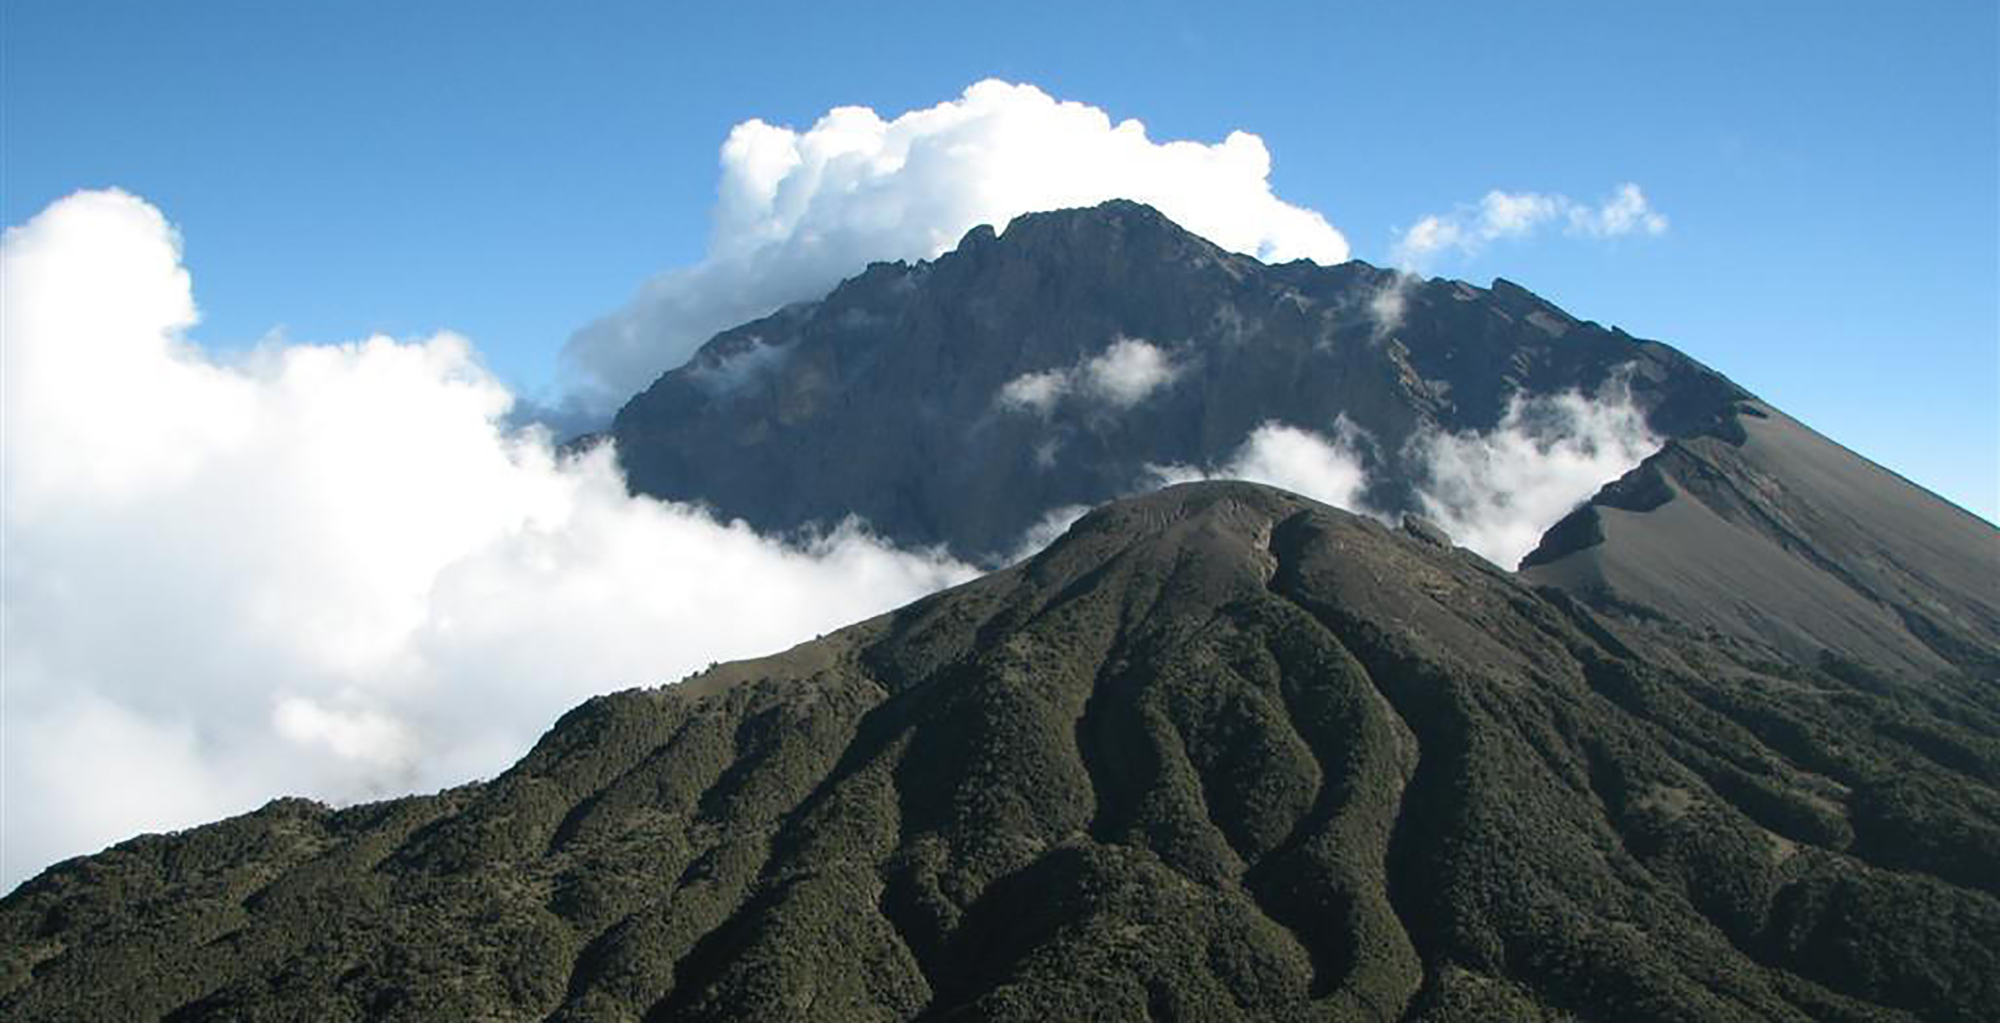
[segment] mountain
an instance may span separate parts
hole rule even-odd
[[[1220,466],[1268,420],[1350,437],[1367,466],[1371,509],[1417,511],[1429,468],[1416,438],[1504,425],[1522,395],[1626,393],[1665,446],[1555,524],[1514,573],[1489,564],[1415,517],[1395,528],[1252,483],[1190,484],[1100,506],[1033,559],[769,658],[719,666],[674,685],[598,697],[564,716],[520,763],[491,782],[343,810],[293,798],[215,825],[134,840],[55,866],[0,900],[0,1019],[337,1019],[1995,1019],[2000,978],[2000,530],[1833,443],[1675,350],[1574,318],[1516,285],[1410,279],[1362,264],[1268,266],[1207,244],[1142,205],[1116,202],[979,229],[935,262],[874,265],[827,296],[723,333],[621,410],[611,433],[635,490],[705,503],[769,531],[862,516],[888,537],[995,563],[1050,510],[1149,489],[1161,465]]]
[[[1767,641],[1641,613],[1629,601],[1697,592],[1678,583],[1647,590],[1659,559],[1623,551],[1653,514],[1687,503],[1669,537],[1815,511],[1701,482],[1699,464],[1741,473],[1811,448],[1774,415],[1728,437],[1673,446],[1569,522],[1538,565],[1601,582],[1609,597],[1502,571],[1417,524],[1400,530],[1251,483],[1195,483],[1100,507],[1033,559],[772,657],[717,667],[678,684],[596,698],[565,715],[517,766],[488,783],[340,811],[295,799],[182,834],[144,837],[56,866],[0,901],[0,1014],[11,1019],[1416,1019],[1989,1020],[2000,1001],[2000,706],[1992,680],[1950,666],[1887,677],[1834,660],[1770,660]],[[1857,595],[1952,578],[1887,533],[1853,540],[1895,561],[1849,570]],[[1829,537],[1860,503],[1798,526]]]
[[[722,333],[623,407],[610,432],[633,490],[665,498],[701,501],[768,532],[860,516],[884,536],[913,547],[942,544],[961,557],[997,564],[1049,510],[1098,503],[1155,486],[1151,465],[1220,465],[1266,420],[1331,434],[1341,421],[1365,432],[1370,505],[1393,512],[1421,510],[1413,495],[1425,468],[1405,447],[1421,430],[1492,430],[1517,394],[1594,393],[1623,380],[1656,434],[1673,438],[1701,431],[1746,391],[1669,347],[1580,320],[1506,280],[1485,289],[1461,282],[1409,278],[1362,263],[1269,265],[1220,249],[1141,204],[1115,200],[1097,207],[1022,215],[1000,232],[980,226],[935,262],[874,264],[827,295]]]
[[[1525,564],[1530,583],[1560,587],[1607,615],[1626,608],[1750,645],[1745,655],[1895,675],[1955,670],[2000,679],[2000,534],[1990,525],[1827,440],[1672,347],[1580,320],[1504,279],[1489,288],[1402,276],[1356,261],[1325,268],[1304,260],[1273,266],[1216,247],[1142,204],[1116,200],[1096,207],[1022,215],[1000,233],[981,226],[936,262],[875,264],[828,295],[723,333],[620,410],[611,433],[633,490],[706,504],[767,531],[833,524],[852,514],[904,545],[943,545],[965,559],[999,564],[1052,509],[1093,505],[1158,485],[1160,466],[1220,466],[1266,421],[1355,436],[1369,477],[1364,503],[1390,513],[1423,511],[1418,492],[1432,470],[1413,437],[1495,429],[1520,395],[1627,393],[1666,447],[1553,529]]]
[[[1522,563],[1525,581],[1565,588],[1605,613],[1631,613],[1669,628],[1725,636],[1759,645],[1770,657],[1895,676],[1956,670],[1991,681],[2000,680],[2000,534],[1993,526],[1845,449],[1762,402],[1740,402],[1703,433],[1674,440],[1552,528]]]

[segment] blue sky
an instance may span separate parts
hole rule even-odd
[[[1588,241],[1551,232],[1439,260],[1432,271],[1482,282],[1505,275],[1586,316],[1677,345],[1833,437],[1992,519],[2000,507],[2000,25],[1987,0],[1917,4],[1298,4],[1220,15],[1218,5],[842,5],[123,3],[11,0],[1,9],[0,215],[15,225],[76,188],[118,186],[146,198],[180,226],[204,318],[193,336],[213,348],[243,347],[278,327],[293,341],[460,330],[502,377],[527,394],[547,392],[564,339],[624,301],[647,275],[701,257],[716,186],[717,149],[732,125],[752,117],[803,128],[835,104],[865,104],[887,116],[953,99],[971,82],[993,75],[1144,121],[1152,138],[1213,141],[1242,128],[1270,146],[1276,195],[1326,215],[1363,259],[1386,263],[1397,230],[1498,189],[1600,199],[1620,182],[1637,182],[1672,225],[1661,237]]]

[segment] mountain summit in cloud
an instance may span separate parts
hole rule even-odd
[[[735,125],[722,147],[711,240],[701,261],[654,275],[627,304],[577,331],[565,347],[564,360],[579,391],[571,397],[604,415],[717,332],[791,302],[818,298],[865,260],[933,258],[977,224],[1003,222],[1023,212],[1093,204],[1121,196],[1149,202],[1228,249],[1271,259],[1345,260],[1347,239],[1318,212],[1280,200],[1270,183],[1271,155],[1260,136],[1237,129],[1215,144],[1182,139],[1153,141],[1139,119],[1114,120],[1100,107],[1053,97],[1034,86],[989,79],[974,83],[953,100],[884,117],[866,106],[836,106],[803,131],[751,119]]]

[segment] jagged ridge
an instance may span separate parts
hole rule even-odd
[[[1147,488],[1151,464],[1219,465],[1267,420],[1330,433],[1341,416],[1373,438],[1364,448],[1373,507],[1411,512],[1426,468],[1403,447],[1419,430],[1491,430],[1517,394],[1592,393],[1622,374],[1656,433],[1676,437],[1700,428],[1745,391],[1670,347],[1584,321],[1504,279],[1487,289],[1452,280],[1407,281],[1366,263],[1269,265],[1219,249],[1138,202],[1112,201],[1097,207],[1023,215],[999,233],[981,227],[936,261],[873,265],[826,296],[724,332],[621,409],[611,432],[634,491],[667,498],[700,500],[768,532],[862,516],[884,535],[911,547],[945,543],[959,557],[995,562],[1051,508],[1096,504]],[[1144,339],[1178,370],[1170,383],[1124,408],[1077,396],[1031,412],[1006,409],[998,399],[1009,381],[1083,366],[1121,339]],[[1392,289],[1402,295],[1403,314],[1392,326],[1377,313],[1377,300]]]

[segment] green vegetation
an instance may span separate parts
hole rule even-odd
[[[2000,718],[1989,685],[1961,676],[1897,679],[1845,664],[1792,665],[1531,591],[1480,561],[1262,487],[1206,483],[1103,508],[1038,559],[774,658],[720,666],[682,685],[597,698],[568,713],[514,769],[486,784],[340,811],[293,799],[180,835],[146,837],[55,867],[0,902],[0,1016],[10,1019],[1436,1019],[1991,1019],[2000,996]]]

